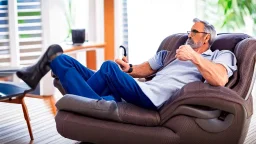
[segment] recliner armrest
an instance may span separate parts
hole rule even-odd
[[[123,102],[107,101],[103,99],[99,100],[97,100],[75,95],[67,94],[59,100],[56,104],[57,109],[63,111],[67,111],[75,113],[86,116],[102,119],[111,120],[120,122],[133,124],[145,126],[155,126],[159,125],[160,121],[160,118],[158,112],[137,107],[137,106],[127,103]]]
[[[233,114],[237,113],[238,109],[234,106],[236,105],[240,106],[244,111],[239,111],[240,113],[244,113],[245,117],[249,117],[251,115],[249,107],[244,99],[235,92],[228,88],[219,86],[218,87],[209,85],[210,84],[199,82],[193,82],[186,85],[174,96],[167,102],[166,102],[160,110],[161,124],[165,123],[166,121],[177,114],[176,110],[181,106],[186,105],[190,105],[203,106],[223,111]]]
[[[183,106],[179,106],[174,112],[173,115],[185,115],[198,118],[203,119],[207,119],[218,118],[220,116],[221,112],[221,111],[216,109],[212,109],[200,108],[195,106],[189,105],[181,105]]]

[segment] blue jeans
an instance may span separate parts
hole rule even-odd
[[[108,61],[104,62],[99,70],[95,72],[87,68],[71,57],[63,54],[56,57],[50,64],[50,66],[53,72],[59,79],[63,87],[68,94],[72,94],[89,98],[96,99],[114,100],[120,102],[123,98],[127,102],[144,108],[156,110],[157,109],[154,105],[150,100],[142,91],[135,80],[129,75],[122,71],[120,69],[116,63],[112,61]]]

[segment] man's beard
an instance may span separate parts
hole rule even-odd
[[[190,45],[193,49],[196,49],[202,46],[204,44],[200,41],[197,43],[196,43],[190,38],[188,38],[186,42],[186,45]]]

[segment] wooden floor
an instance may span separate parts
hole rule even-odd
[[[30,141],[30,139],[26,123],[23,114],[22,110],[21,105],[15,104],[0,103],[0,144],[56,144],[74,144],[78,142],[67,139],[58,134],[56,129],[54,117],[51,110],[50,105],[41,99],[29,98],[25,98],[26,105],[27,105],[31,121],[32,128],[34,137],[34,141]]]
[[[30,139],[25,120],[23,116],[21,105],[14,104],[0,103],[0,144],[78,144],[78,142],[64,138],[58,134],[56,129],[54,117],[51,110],[50,105],[41,99],[29,98],[25,98],[25,100],[28,110],[30,116],[32,128],[34,136],[34,141],[30,141]],[[254,114],[251,121],[251,123],[247,137],[244,144],[256,144],[256,114]],[[254,88],[254,113],[256,112],[256,88]]]

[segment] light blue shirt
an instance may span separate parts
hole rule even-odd
[[[155,77],[152,80],[144,82],[137,82],[140,87],[144,93],[152,102],[155,106],[159,108],[161,106],[172,96],[185,85],[191,82],[200,81],[204,80],[201,74],[195,65],[190,61],[181,61],[176,59],[170,63],[165,67],[161,70],[157,72]],[[236,63],[236,58],[234,54],[230,51],[226,50],[221,50],[223,51],[216,50],[213,52],[209,49],[200,55],[201,56],[215,63],[222,64],[227,70],[229,78],[237,68]],[[161,50],[163,51],[158,52],[155,56],[148,61],[150,65],[153,70],[158,70],[164,66],[163,61],[165,57],[169,51]]]

